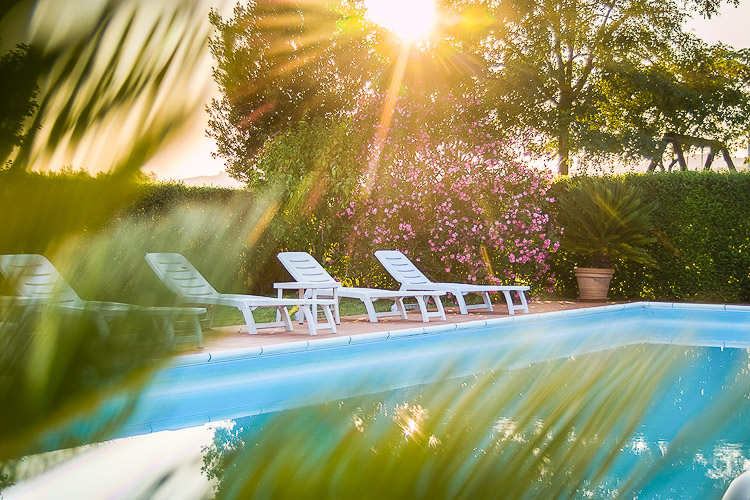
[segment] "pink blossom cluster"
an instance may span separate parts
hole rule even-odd
[[[533,285],[536,290],[551,289],[555,277],[549,274],[551,256],[558,248],[557,233],[551,222],[548,211],[554,200],[547,195],[553,174],[509,160],[508,145],[493,138],[482,121],[471,118],[468,108],[477,101],[456,99],[450,101],[452,111],[440,117],[437,103],[416,104],[415,100],[401,101],[394,111],[388,133],[384,141],[376,145],[377,132],[360,159],[377,165],[366,172],[361,191],[338,215],[350,228],[348,240],[333,250],[332,260],[345,264],[345,275],[358,277],[357,282],[366,285],[384,285],[383,276],[372,263],[372,253],[378,249],[398,249],[410,256],[431,279],[439,281],[463,281],[471,283],[524,283]],[[371,98],[371,106],[362,110],[362,116],[380,108],[380,101]],[[373,120],[365,118],[358,122],[369,127]]]

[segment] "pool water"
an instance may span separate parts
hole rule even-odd
[[[478,324],[446,325],[349,337],[344,336],[229,352],[183,356],[154,374],[119,436],[154,433],[160,441],[158,454],[144,446],[142,466],[154,455],[154,467],[165,467],[159,457],[171,449],[166,440],[185,443],[185,431],[204,436],[205,423],[214,426],[213,444],[189,454],[193,463],[205,461],[205,476],[217,481],[222,496],[311,497],[562,498],[719,498],[731,479],[749,466],[748,427],[750,307],[636,303],[555,314],[521,316]],[[42,443],[49,449],[85,429],[99,426],[130,401],[124,398],[102,408],[102,418],[77,423]],[[110,467],[112,478],[99,471],[89,474],[105,484],[123,483],[128,465]],[[178,496],[200,498],[203,490],[194,486]],[[22,484],[9,492],[24,491]]]
[[[398,497],[421,497],[604,498],[720,498],[731,480],[750,466],[750,451],[748,350],[738,349],[633,346],[536,364],[508,372],[498,372],[424,385],[284,412],[238,419],[216,432],[213,445],[207,449],[208,472],[216,469],[221,492],[231,498],[239,491],[293,497],[305,492],[339,496],[362,495],[363,480],[368,492]],[[642,381],[629,376],[629,370],[651,372],[659,378]],[[285,488],[276,480],[279,470],[286,470]],[[340,473],[356,463],[360,470]],[[271,471],[268,475],[248,473],[262,469]],[[395,481],[402,474],[414,481]],[[317,464],[313,469],[305,466],[312,459]]]

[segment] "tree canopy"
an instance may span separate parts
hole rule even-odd
[[[686,7],[672,1],[630,0],[509,0],[498,4],[475,2],[485,8],[488,21],[485,31],[471,35],[471,51],[484,58],[487,68],[486,81],[494,98],[493,105],[500,123],[531,127],[550,138],[560,161],[560,173],[567,174],[570,153],[584,149],[591,152],[612,153],[633,157],[650,155],[656,148],[656,143],[666,131],[694,135],[706,135],[714,139],[729,140],[744,135],[749,128],[750,88],[748,51],[736,51],[726,45],[709,46],[684,30],[683,25],[688,14]],[[700,4],[706,14],[714,13],[718,3]]]
[[[513,133],[528,134],[529,129],[559,157],[559,173],[568,174],[571,153],[613,154],[630,159],[651,155],[665,132],[696,135],[731,143],[746,135],[750,127],[750,52],[721,45],[710,46],[685,31],[684,23],[690,12],[710,17],[718,11],[721,1],[587,0],[452,0],[439,5],[440,22],[430,38],[417,44],[401,43],[367,20],[361,3],[352,0],[331,5],[327,2],[251,2],[237,6],[231,19],[225,20],[214,12],[210,19],[218,31],[210,44],[217,63],[215,75],[223,96],[211,104],[210,134],[219,141],[218,156],[226,158],[228,171],[242,181],[254,175],[265,144],[305,118],[352,116],[364,91],[380,95],[383,108],[376,119],[387,119],[389,100],[420,94],[423,102],[442,103],[448,94],[479,103],[477,117],[496,140]]]

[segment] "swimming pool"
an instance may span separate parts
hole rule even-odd
[[[240,350],[182,356],[158,372],[141,397],[137,408],[120,434],[128,435],[193,426],[209,422],[274,411],[430,382],[442,378],[463,376],[500,367],[513,368],[537,361],[559,358],[639,343],[693,345],[711,347],[750,347],[750,307],[715,305],[644,303],[636,303],[505,318],[494,320],[435,326],[351,336],[342,336]]]
[[[749,355],[748,350],[660,345],[636,345],[528,365],[508,372],[461,378],[273,414],[238,419],[228,428],[218,429],[207,455],[210,465],[221,471],[220,493],[249,486],[254,494],[271,490],[279,497],[297,497],[301,491],[324,493],[330,489],[345,498],[361,496],[362,484],[367,492],[377,491],[388,497],[429,498],[621,498],[675,499],[720,497],[731,480],[750,465],[750,401]],[[273,476],[254,472],[277,467],[292,471],[283,475],[292,486],[278,488]],[[305,472],[305,456],[322,456],[319,466]],[[404,485],[397,482],[402,476],[409,478]],[[358,429],[346,436],[341,431]]]
[[[680,402],[690,398],[689,410],[674,416],[652,401],[642,420],[656,424],[637,428],[628,444],[614,442],[607,445],[631,450],[617,458],[618,467],[640,452],[658,455],[678,434],[665,432],[684,429],[691,416],[709,406],[715,396],[727,387],[727,378],[747,370],[747,349],[750,345],[750,307],[732,306],[639,303],[517,317],[455,325],[446,325],[349,337],[343,336],[238,351],[182,356],[156,373],[120,435],[135,435],[166,429],[179,429],[238,417],[271,415],[282,410],[312,408],[307,406],[369,395],[398,394],[395,390],[411,387],[430,387],[431,381],[470,380],[478,373],[527,373],[552,363],[562,363],[553,378],[580,358],[597,360],[621,349],[639,349],[646,345],[702,346],[696,351],[681,346],[676,352],[699,353],[692,357],[709,363],[698,363],[692,376],[690,361],[672,374],[675,385],[664,389],[663,401]],[[713,464],[697,476],[703,477],[710,468],[719,479],[707,487],[712,492],[745,466],[748,438],[736,428],[698,451],[692,450],[682,467],[658,469],[680,477],[677,483],[654,477],[655,498],[670,498],[670,491],[689,483],[701,461]],[[698,420],[716,427],[744,419],[744,414],[728,413],[714,422],[711,418]],[[714,464],[721,456],[734,458],[731,466],[724,467],[722,476]],[[508,425],[516,425],[512,404],[504,409]],[[696,391],[681,383],[683,379],[697,381],[701,397],[695,397]],[[729,355],[728,361],[711,361]],[[656,389],[645,385],[644,393]],[[579,378],[574,370],[569,379]],[[615,483],[613,490],[623,487]]]

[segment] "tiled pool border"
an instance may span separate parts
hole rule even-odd
[[[448,323],[429,326],[352,335],[339,335],[323,338],[212,352],[210,351],[180,356],[174,359],[169,367],[185,366],[244,358],[309,351],[318,349],[382,341],[390,339],[419,336],[424,334],[445,333],[452,331],[532,323],[558,318],[568,318],[600,314],[609,312],[642,309],[674,309],[718,311],[737,311],[750,312],[750,306],[721,304],[672,303],[651,302],[634,302],[568,310],[510,316],[499,318],[458,323]],[[718,346],[714,341],[707,346],[718,347],[749,347],[750,339],[748,343],[724,343]],[[660,344],[668,339],[660,339]]]

